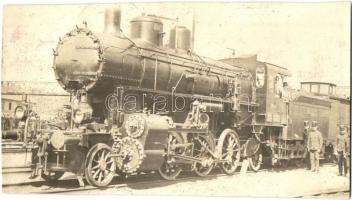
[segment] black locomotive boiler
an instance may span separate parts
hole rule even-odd
[[[71,94],[71,102],[65,106],[67,112],[65,126],[55,125],[53,129],[42,132],[37,140],[38,152],[33,161],[35,172],[47,180],[57,180],[66,172],[74,172],[80,180],[86,179],[89,184],[96,186],[107,186],[115,175],[125,175],[141,172],[157,171],[165,179],[174,179],[183,171],[193,171],[200,176],[207,176],[215,166],[219,166],[225,174],[234,174],[242,159],[248,159],[251,170],[259,170],[266,157],[273,165],[284,163],[289,160],[297,160],[302,158],[302,152],[292,150],[290,135],[295,134],[290,128],[290,108],[296,100],[287,96],[287,91],[283,86],[284,78],[290,75],[287,69],[268,63],[258,61],[254,58],[234,58],[217,61],[198,55],[191,51],[191,33],[187,28],[178,25],[170,31],[169,47],[163,46],[163,23],[158,17],[146,15],[134,18],[130,23],[130,37],[120,32],[120,20],[121,14],[118,9],[110,8],[105,11],[105,30],[101,33],[94,33],[86,27],[82,28],[78,27],[61,38],[54,52],[54,70],[58,83]],[[299,138],[294,143],[298,145],[303,140]]]

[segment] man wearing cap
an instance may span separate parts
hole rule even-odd
[[[304,145],[304,153],[303,157],[307,167],[309,169],[311,168],[310,163],[310,158],[308,148],[307,141],[308,143],[309,127],[309,122],[307,121],[302,122],[304,123],[303,137]]]
[[[339,177],[340,176],[345,175],[346,177],[347,173],[347,161],[346,161],[348,150],[349,152],[348,145],[348,141],[346,128],[342,125],[340,126],[339,127],[339,133],[336,137],[335,146],[335,152],[334,152],[337,158],[338,162]],[[342,171],[344,171],[344,174],[342,174]]]
[[[311,169],[312,172],[319,172],[319,154],[321,150],[323,143],[322,133],[317,130],[318,126],[318,123],[315,121],[313,121],[311,130],[308,136],[308,142],[307,140],[308,149],[310,153]]]

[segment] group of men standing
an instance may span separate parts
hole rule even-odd
[[[313,172],[319,172],[319,155],[323,147],[323,138],[321,133],[318,129],[318,124],[316,121],[312,121],[311,126],[310,126],[308,121],[304,121],[304,130],[303,137],[306,149],[305,156],[308,168]],[[349,154],[349,141],[346,127],[340,124],[339,129],[339,133],[336,137],[334,145],[334,153],[337,159],[339,174],[339,176],[346,176],[348,171],[347,161],[347,157]]]

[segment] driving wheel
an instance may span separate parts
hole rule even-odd
[[[114,158],[110,157],[111,152],[111,148],[107,145],[102,143],[98,143],[98,144],[92,147],[87,156],[86,161],[85,177],[86,177],[88,183],[94,186],[101,187],[107,186],[112,180],[115,174],[116,166],[116,162],[115,164]]]
[[[233,130],[229,129],[225,129],[221,134],[218,141],[217,150],[219,156],[221,161],[220,163],[220,167],[224,173],[231,175],[235,173],[236,170],[239,165],[240,157],[240,142],[237,133]]]
[[[205,136],[200,135],[194,138],[194,140],[193,157],[197,158],[201,160],[201,162],[195,162],[194,165],[194,172],[199,176],[205,176],[209,174],[213,168],[214,166],[214,160],[212,154],[208,151],[214,151],[214,143],[209,139]]]
[[[159,169],[158,171],[160,176],[164,179],[169,180],[175,180],[182,170],[180,166],[176,163],[175,164],[175,160],[172,155],[181,155],[184,153],[184,149],[182,147],[178,147],[175,145],[182,144],[183,144],[183,140],[181,136],[177,133],[173,132],[170,132],[168,138],[168,146],[166,149],[165,161]]]
[[[252,170],[256,172],[261,168],[263,156],[262,155],[261,149],[259,147],[259,149],[255,154],[251,156],[249,160],[249,164]]]

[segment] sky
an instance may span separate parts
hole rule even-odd
[[[200,55],[216,59],[230,57],[232,52],[226,48],[235,49],[236,56],[247,54],[258,54],[258,60],[271,63],[288,68],[292,73],[289,83],[294,87],[298,87],[300,81],[320,81],[331,82],[341,86],[350,86],[350,3],[192,3],[124,3],[118,5],[122,12],[121,27],[125,34],[129,36],[129,21],[142,13],[159,15],[171,18],[179,17],[179,24],[192,29],[193,14],[196,18],[194,51]],[[98,5],[91,4],[87,5],[57,5],[5,6],[3,16],[3,46],[2,81],[33,81],[56,82],[52,68],[53,58],[53,50],[56,46],[59,38],[77,26],[83,26],[82,21],[87,21],[88,27],[94,32],[102,32],[104,24],[104,9],[110,5],[102,4]],[[164,21],[165,43],[167,43],[169,29],[175,25],[171,21]]]

